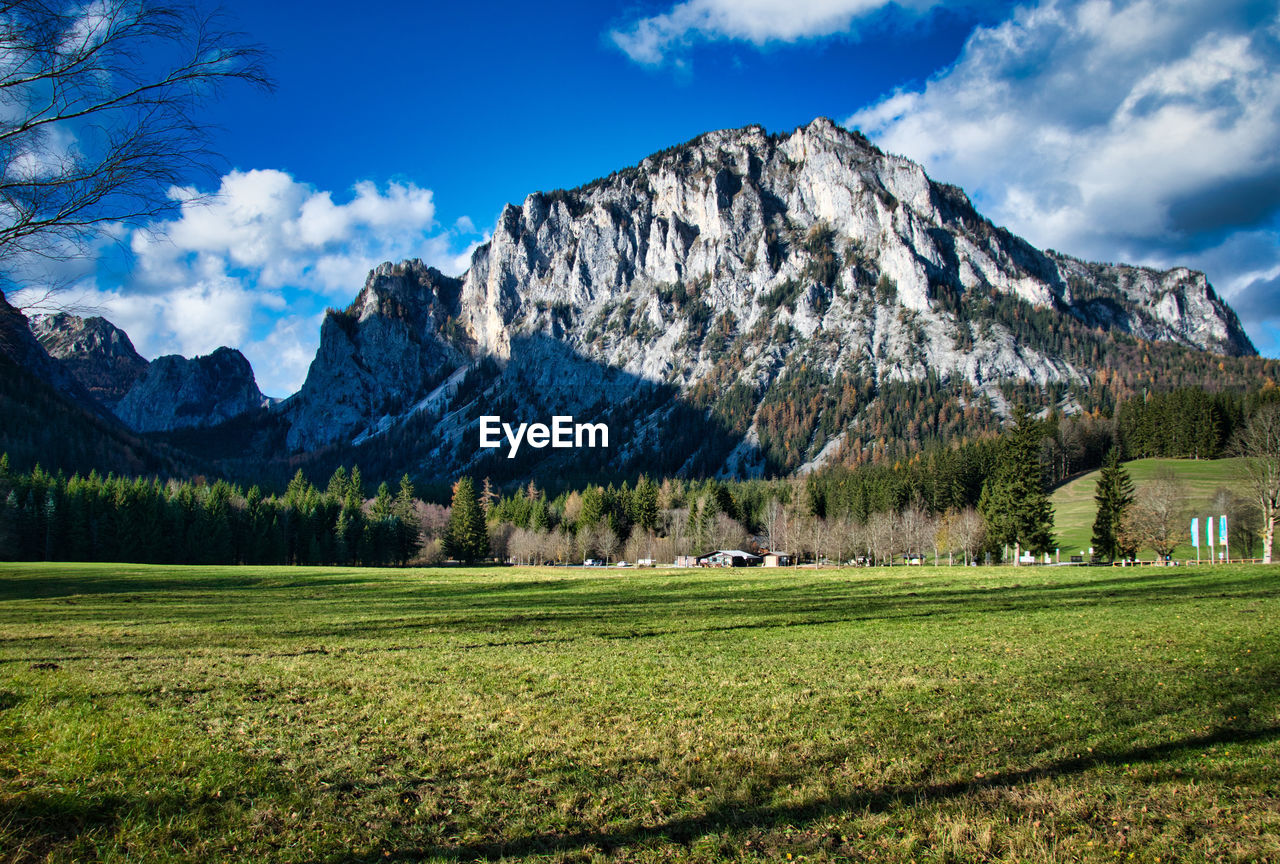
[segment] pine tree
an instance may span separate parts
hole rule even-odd
[[[1094,554],[1112,561],[1121,555],[1118,533],[1125,510],[1134,500],[1134,484],[1121,462],[1119,448],[1113,447],[1108,453],[1098,481],[1095,499],[1098,509],[1093,527],[1092,542]]]
[[[538,532],[544,532],[549,530],[551,526],[551,519],[546,501],[541,498],[536,498],[533,503],[530,516],[530,528]]]
[[[395,537],[392,523],[394,503],[387,484],[383,482],[379,486],[371,506],[365,529],[364,540],[366,550],[362,556],[363,564],[384,565],[394,557],[393,545]]]
[[[577,527],[578,531],[593,527],[605,519],[605,512],[603,491],[595,485],[590,485],[582,492],[582,505],[578,520]]]
[[[15,560],[19,558],[18,536],[17,532],[18,510],[18,499],[15,491],[10,490],[0,505],[0,560]]]
[[[632,494],[632,511],[635,524],[646,531],[655,531],[658,526],[659,513],[658,500],[658,488],[646,475],[642,475],[639,480],[635,489]]]
[[[351,530],[351,523],[349,510],[344,506],[339,512],[334,529],[334,545],[336,564],[345,566],[351,563],[351,555],[348,546],[347,538]]]
[[[489,540],[484,515],[479,505],[473,481],[470,477],[463,477],[454,485],[450,516],[444,539],[444,552],[449,557],[467,564],[489,555]]]
[[[1023,547],[1035,553],[1048,551],[1052,544],[1053,510],[1043,485],[1040,461],[1041,424],[1031,418],[1024,407],[1019,406],[1013,413],[1013,426],[1004,434],[1002,442],[1003,456],[998,463],[995,472],[984,485],[979,503],[979,509],[987,523],[989,539],[996,544],[1005,544],[1014,546],[1014,564],[1018,565]]]
[[[344,466],[338,466],[331,476],[326,489],[326,495],[339,499],[345,499],[348,493],[349,483],[346,470]],[[295,481],[301,480],[301,469],[295,477]]]
[[[407,473],[401,479],[398,492],[393,505],[393,513],[395,524],[394,556],[397,563],[403,565],[418,552],[422,545],[421,530],[414,502],[415,489]]]

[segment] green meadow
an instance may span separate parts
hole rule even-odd
[[[521,568],[404,570],[36,564],[0,566],[0,859],[7,861],[493,861],[1280,862],[1280,567],[1124,568],[891,568],[860,570],[596,571]]]
[[[1202,460],[1149,458],[1132,461],[1124,464],[1136,487],[1154,478],[1159,470],[1170,470],[1184,483],[1187,493],[1187,516],[1184,542],[1175,551],[1174,558],[1186,560],[1196,559],[1196,549],[1190,545],[1190,521],[1193,516],[1201,517],[1201,532],[1205,516],[1218,514],[1211,509],[1211,502],[1217,492],[1224,487],[1242,492],[1239,459]],[[1051,496],[1055,514],[1055,536],[1064,561],[1090,547],[1096,510],[1095,494],[1099,471],[1093,471],[1061,486]],[[1153,550],[1140,550],[1139,555],[1149,560],[1155,557]],[[1242,550],[1232,548],[1233,557],[1242,556]],[[1201,554],[1207,560],[1209,556],[1208,547],[1203,547]]]

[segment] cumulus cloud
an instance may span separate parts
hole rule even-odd
[[[208,353],[222,345],[239,347],[246,341],[256,310],[263,305],[263,297],[251,288],[229,279],[178,285],[164,293],[141,293],[129,291],[127,287],[99,290],[89,295],[95,308],[128,333],[138,352],[148,357],[174,353],[190,356]]]
[[[277,319],[269,332],[262,338],[250,342],[241,349],[253,367],[260,390],[266,395],[281,396],[295,392],[301,384],[315,355],[323,312],[306,315],[287,315]]]
[[[368,271],[382,261],[417,257],[456,275],[466,268],[458,247],[468,256],[475,244],[465,244],[462,230],[443,230],[437,223],[432,191],[411,184],[358,182],[345,201],[276,170],[251,170],[225,174],[216,192],[205,196],[195,189],[181,187],[170,192],[180,208],[177,217],[127,235],[132,267],[113,281],[102,259],[82,301],[126,330],[144,357],[176,352],[188,356],[208,353],[223,345],[240,348],[251,361],[261,389],[270,395],[285,396],[299,388],[318,344],[320,319],[326,305],[344,305],[361,289]]]
[[[183,275],[195,274],[201,278],[238,269],[253,271],[260,287],[277,288],[287,285],[341,295],[353,293],[360,284],[352,282],[352,267],[334,267],[333,260],[360,261],[363,271],[383,260],[415,256],[427,248],[436,235],[435,209],[431,191],[411,184],[389,184],[383,192],[372,182],[357,183],[351,201],[336,204],[330,191],[316,190],[278,170],[233,171],[222,179],[218,192],[206,198],[189,189],[176,189],[170,194],[181,203],[178,219],[133,234],[132,246],[143,285],[164,287]]]
[[[663,13],[642,18],[609,33],[610,39],[633,61],[648,65],[659,65],[670,55],[698,40],[730,39],[747,41],[759,47],[771,42],[788,42],[848,32],[856,20],[890,6],[922,10],[937,4],[939,0],[768,0],[684,0]]]
[[[1019,8],[1007,22],[973,32],[957,62],[918,89],[900,90],[848,117],[846,124],[861,129],[887,149],[921,161],[935,178],[965,186],[985,213],[1035,243],[1085,257],[1169,266],[1176,263],[1202,267],[1229,298],[1261,280],[1265,284],[1280,264],[1276,219],[1280,204],[1280,14],[1276,4],[1242,0],[1045,0],[1039,6]],[[1263,325],[1258,313],[1244,322],[1253,334]]]

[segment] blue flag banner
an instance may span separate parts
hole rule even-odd
[[[1191,520],[1191,538],[1192,546],[1196,548],[1200,548],[1199,525],[1199,518],[1196,517]]]
[[[1215,545],[1214,530],[1214,517],[1206,517],[1205,527],[1206,531],[1207,545],[1212,548]]]
[[[1219,544],[1225,546],[1227,545],[1228,539],[1228,528],[1226,515],[1221,515],[1218,522],[1219,526]]]

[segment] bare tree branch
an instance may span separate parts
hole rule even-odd
[[[181,0],[153,3],[107,0],[66,7],[39,0],[0,3],[0,275],[12,277],[17,262],[33,258],[64,260],[84,255],[104,226],[119,223],[139,225],[175,211],[183,201],[169,191],[212,173],[216,162],[199,109],[234,82],[270,90],[265,50],[224,26],[220,16],[201,13]]]
[[[1276,519],[1280,506],[1280,403],[1273,403],[1262,406],[1248,421],[1235,443],[1235,451],[1244,458],[1242,471],[1244,484],[1259,507],[1262,518],[1263,562],[1272,563]]]

